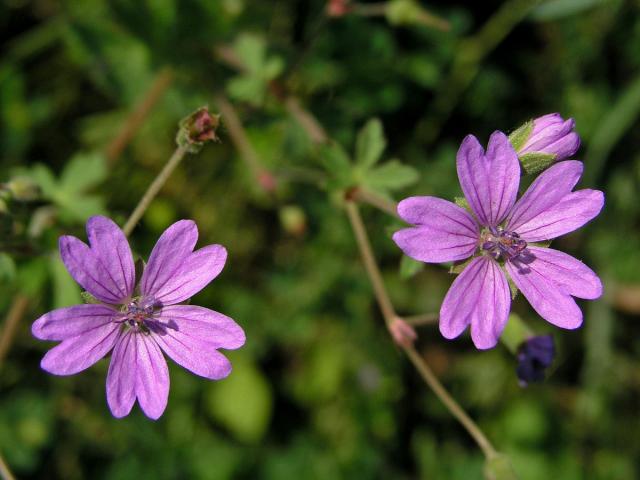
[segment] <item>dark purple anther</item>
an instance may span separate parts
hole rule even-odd
[[[482,243],[482,249],[489,252],[493,258],[509,260],[518,256],[527,248],[527,242],[520,238],[518,233],[509,231],[505,231],[502,227],[499,227],[486,237],[486,241]]]
[[[518,365],[515,369],[521,386],[525,387],[532,382],[538,382],[544,380],[545,369],[551,365],[555,356],[555,349],[553,335],[544,335],[540,336],[535,336],[531,337],[520,345],[517,356],[518,360]]]

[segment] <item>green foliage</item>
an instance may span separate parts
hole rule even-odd
[[[321,159],[324,167],[331,178],[328,184],[329,190],[344,190],[352,188],[360,188],[379,193],[386,197],[392,192],[406,187],[416,182],[418,178],[418,174],[416,170],[408,165],[402,164],[399,160],[393,159],[378,165],[386,146],[386,142],[380,121],[376,119],[370,119],[357,134],[353,161],[341,146],[332,144],[324,148],[321,153]]]
[[[325,17],[326,0],[263,2],[251,0],[130,2],[126,0],[0,3],[3,46],[0,62],[0,328],[17,292],[30,299],[0,366],[0,452],[18,478],[98,478],[417,479],[469,480],[483,477],[511,478],[502,456],[486,465],[482,454],[390,341],[344,214],[327,196],[340,199],[359,188],[390,201],[416,195],[461,198],[454,158],[462,137],[471,132],[484,144],[493,130],[507,131],[523,119],[557,111],[576,120],[586,170],[578,188],[599,188],[607,195],[602,215],[578,232],[555,240],[551,246],[581,259],[604,279],[605,299],[578,302],[584,313],[584,327],[573,331],[553,330],[559,353],[545,383],[518,387],[513,353],[503,346],[478,353],[466,334],[454,342],[443,340],[436,326],[420,326],[416,346],[438,376],[524,480],[632,480],[640,477],[637,424],[640,264],[640,145],[637,131],[640,22],[632,0],[515,0],[499,3],[392,0],[377,19],[356,13],[334,18]],[[39,369],[41,355],[55,343],[33,340],[29,325],[42,314],[62,305],[96,301],[80,291],[59,261],[57,238],[68,233],[85,240],[85,218],[102,212],[122,224],[173,150],[178,120],[202,105],[214,105],[217,93],[229,97],[261,166],[275,175],[277,190],[259,195],[243,147],[224,120],[218,132],[221,142],[208,145],[176,170],[129,238],[136,256],[146,260],[158,236],[170,223],[185,217],[197,221],[200,246],[218,242],[229,250],[226,269],[191,302],[232,316],[247,332],[247,346],[229,355],[234,367],[229,378],[212,383],[171,364],[171,394],[166,414],[155,423],[143,417],[137,406],[127,419],[113,420],[104,401],[108,357],[78,376],[53,377]],[[365,204],[360,210],[396,311],[405,316],[437,312],[454,277],[444,268],[403,257],[390,238],[402,223]],[[502,341],[514,346],[525,333],[524,322],[535,332],[550,329],[519,295]],[[317,146],[283,98],[292,98],[323,127],[331,141]],[[449,20],[449,32],[429,27],[429,13]],[[113,155],[125,124],[130,135]],[[221,49],[237,61],[221,60]]]

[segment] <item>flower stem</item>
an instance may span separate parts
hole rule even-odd
[[[425,382],[434,392],[453,416],[461,423],[478,445],[488,459],[498,455],[495,449],[479,427],[469,416],[438,380],[422,356],[410,345],[399,345],[403,350],[418,371]],[[360,250],[365,268],[373,286],[375,296],[383,315],[386,324],[389,329],[394,321],[398,318],[383,281],[381,273],[373,255],[372,249],[357,204],[349,200],[346,205],[346,210]]]
[[[25,295],[20,293],[15,296],[4,323],[4,327],[0,333],[0,369],[2,366],[5,358],[9,350],[21,319],[22,319],[29,305],[29,298]]]
[[[418,326],[431,325],[437,323],[439,319],[439,315],[435,313],[430,313],[426,314],[403,317],[403,320],[413,326]]]
[[[126,222],[123,228],[123,231],[127,237],[139,221],[150,204],[175,169],[183,159],[187,153],[187,149],[178,146],[169,160],[149,187],[140,201]]]
[[[2,455],[0,453],[0,478],[3,480],[15,480],[15,476],[12,473],[4,459]]]

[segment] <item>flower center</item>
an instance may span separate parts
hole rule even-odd
[[[503,227],[498,227],[492,231],[486,231],[481,236],[481,249],[485,251],[490,255],[497,260],[509,260],[519,256],[527,248],[527,242],[519,237],[518,233],[505,230]]]
[[[149,329],[145,322],[153,317],[155,310],[160,306],[154,297],[138,297],[133,299],[130,303],[123,308],[124,319],[122,320],[125,325],[137,331],[149,332]]]

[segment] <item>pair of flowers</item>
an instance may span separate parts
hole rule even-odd
[[[540,175],[516,203],[520,179],[518,153],[541,152],[557,161],[572,155],[580,144],[571,121],[563,122],[557,113],[537,120],[517,154],[506,135],[497,131],[491,136],[486,154],[474,136],[465,137],[457,156],[458,175],[470,210],[435,197],[412,197],[399,202],[398,214],[413,227],[398,231],[392,238],[409,257],[426,262],[454,262],[470,259],[446,295],[440,313],[440,330],[447,339],[459,336],[470,324],[472,340],[480,350],[495,346],[509,316],[511,297],[507,274],[541,316],[561,328],[576,328],[582,323],[582,314],[572,297],[595,299],[603,292],[599,278],[586,266],[567,254],[535,244],[571,232],[596,216],[603,206],[603,193],[591,190],[572,191],[583,170],[580,161],[560,161]],[[220,273],[226,260],[226,250],[221,245],[210,245],[194,251],[198,236],[196,223],[184,219],[170,226],[159,239],[137,284],[133,257],[124,233],[108,218],[97,216],[87,222],[88,245],[73,236],[62,236],[59,243],[62,260],[71,275],[97,302],[58,309],[41,316],[31,327],[36,338],[62,342],[43,356],[41,368],[56,375],[71,375],[86,369],[112,351],[107,380],[107,400],[114,417],[127,416],[136,400],[149,418],[158,419],[166,408],[169,389],[169,372],[162,352],[193,373],[211,379],[225,378],[231,371],[231,363],[216,350],[240,348],[245,342],[244,332],[231,318],[206,308],[180,304],[199,292]],[[531,372],[549,359],[536,360],[529,348],[523,371]]]

